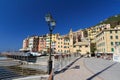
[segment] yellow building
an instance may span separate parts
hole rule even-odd
[[[55,52],[58,53],[63,53],[64,40],[63,36],[58,36],[57,40],[56,41],[56,47]]]
[[[70,45],[70,40],[68,36],[60,36],[57,38],[56,45],[56,51],[55,49],[56,53],[69,53],[70,52],[69,43]]]
[[[73,33],[72,28],[69,33],[70,43],[69,47],[70,45],[69,49],[70,47],[70,51],[71,53],[75,53],[78,52],[82,54],[80,55],[85,55],[86,53],[90,53],[90,45],[89,38],[88,40],[86,36],[85,38],[85,35],[83,31],[84,30],[79,30],[74,32]]]
[[[78,52],[82,54],[80,55],[86,55],[84,54],[90,53],[90,42],[88,41],[81,41],[83,42],[79,42],[75,44],[74,45],[73,50],[74,52]]]
[[[101,24],[94,27],[88,28],[87,27],[88,35],[89,40],[90,39],[94,39],[96,35],[96,34],[105,29],[110,29],[110,24]]]
[[[120,46],[120,29],[107,29],[109,30],[104,30],[97,34],[95,38],[96,42],[96,46],[98,54],[99,53],[114,53],[115,49],[115,47],[118,43]]]
[[[51,43],[51,47],[53,52],[56,51],[56,45],[57,39],[59,35],[58,33],[56,34],[52,34],[52,36],[51,40],[52,38]],[[46,37],[46,50],[49,50],[50,46],[50,34],[47,34]]]

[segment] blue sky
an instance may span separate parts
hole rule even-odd
[[[54,33],[67,34],[71,28],[75,31],[79,29],[83,29],[89,27],[90,27],[111,16],[118,14],[120,14],[120,0],[0,0],[0,51],[17,50],[22,47],[22,40],[28,36],[35,35],[42,35],[48,33],[48,28],[47,24],[44,19],[45,13],[46,15],[49,11],[51,13],[55,20],[56,20],[57,24],[55,28]]]

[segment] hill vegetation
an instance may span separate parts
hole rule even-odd
[[[111,28],[113,28],[117,25],[120,25],[120,14],[118,15],[112,16],[106,19],[97,25],[102,24],[110,24],[111,26]]]

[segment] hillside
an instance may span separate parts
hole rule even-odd
[[[110,17],[98,24],[98,25],[101,24],[111,24],[112,29],[113,28],[117,25],[120,25],[120,14],[118,15],[117,15]]]

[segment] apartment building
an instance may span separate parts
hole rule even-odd
[[[87,33],[84,32],[84,30],[78,30],[73,32],[71,28],[69,32],[69,33],[65,35],[62,36],[58,34],[52,34],[51,47],[53,52],[60,53],[74,53],[78,51],[79,50],[81,54],[87,54],[85,53],[90,52],[89,39],[86,35]],[[49,51],[50,45],[50,34],[46,34],[43,38],[43,36],[33,36],[28,38],[23,41],[23,49],[27,49],[28,50],[33,51],[37,52],[36,51],[40,52],[45,51]],[[87,28],[86,32],[88,30]],[[93,30],[92,28],[91,30]]]
[[[63,53],[64,52],[63,49],[64,44],[64,40],[63,36],[58,36],[57,40],[56,41],[56,47],[55,52],[58,53]]]
[[[51,40],[52,38],[51,42],[51,46],[53,53],[56,49],[56,42],[59,35],[58,33],[56,34],[52,34],[52,36]],[[50,45],[50,34],[47,34],[46,37],[46,47],[47,51],[49,51]]]
[[[27,38],[23,40],[23,49],[26,50],[27,50],[29,41],[29,39]]]
[[[25,38],[23,41],[23,45],[22,49],[19,50],[21,51],[30,51],[37,52],[38,50],[39,38],[39,36],[30,36],[32,37]]]
[[[51,47],[53,52],[55,52],[56,48],[56,44],[58,36],[60,36],[58,33],[57,34],[53,34],[52,36],[52,40]]]
[[[99,25],[98,25],[94,27],[89,28],[85,29],[88,31],[88,38],[93,40],[95,38],[96,34],[105,29],[110,29],[110,27],[111,29],[110,24],[101,24]]]
[[[114,53],[115,51],[115,49],[116,45],[120,45],[120,29],[106,29],[102,31],[97,34],[95,38],[96,42],[97,53]]]
[[[28,46],[29,42],[29,38],[25,38],[23,41],[23,44],[21,49],[18,50],[20,51],[28,51],[29,50]]]
[[[57,38],[56,45],[56,50],[54,50],[58,53],[70,53],[70,47],[69,49],[70,45],[70,41],[69,37],[65,35],[66,36],[60,36]]]
[[[58,34],[52,34],[51,47],[53,52],[58,53],[76,53],[78,49],[80,49],[80,53],[82,54],[86,54],[84,53],[90,52],[90,47],[88,46],[89,44],[88,40],[84,37],[84,33],[83,30],[78,30],[73,32],[71,28],[69,32],[69,33],[65,35],[62,36]],[[23,41],[23,49],[25,49],[36,52],[40,52],[44,51],[49,52],[50,46],[50,34],[46,34],[45,36],[35,36],[29,37]]]
[[[38,48],[39,36],[31,36],[33,37],[29,37],[28,47],[30,51],[37,52],[38,50]]]
[[[42,36],[39,37],[38,48],[38,52],[42,52],[46,51],[46,37]]]

